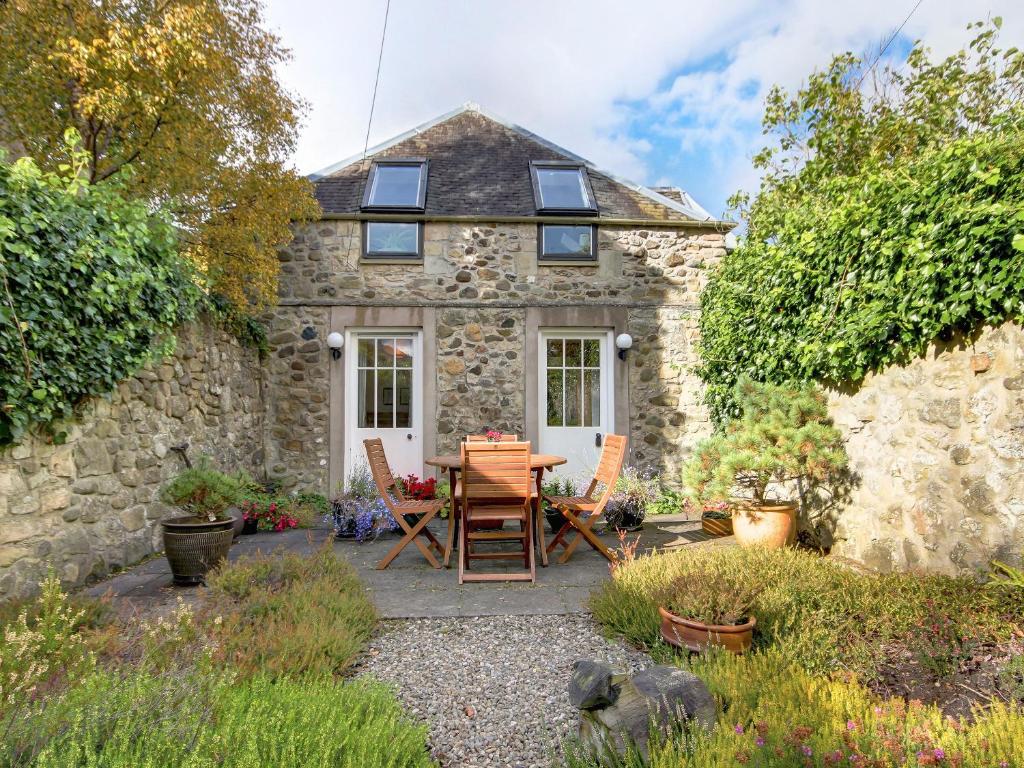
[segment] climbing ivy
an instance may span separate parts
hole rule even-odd
[[[145,203],[126,200],[113,185],[90,186],[80,181],[82,154],[74,150],[72,162],[56,173],[43,173],[27,157],[8,165],[0,156],[0,445],[16,441],[33,427],[53,431],[56,421],[69,417],[82,398],[108,392],[153,357],[174,347],[173,328],[192,317],[201,298],[189,267],[178,257],[174,228],[164,216],[149,209]],[[77,139],[68,135],[74,149]]]
[[[875,97],[860,87],[867,72],[853,56],[838,57],[828,71],[815,75],[793,99],[773,90],[766,109],[766,132],[778,141],[755,159],[766,174],[752,205],[737,197],[750,229],[744,243],[724,259],[702,297],[700,374],[708,384],[707,399],[719,423],[735,413],[732,388],[743,375],[769,382],[810,381],[857,382],[870,371],[920,355],[930,342],[1024,315],[1024,54],[994,48],[998,20],[963,52],[933,65],[920,45],[911,53],[906,70],[883,75]]]

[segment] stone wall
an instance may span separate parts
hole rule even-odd
[[[183,466],[171,447],[188,441],[192,458],[207,452],[223,468],[246,468],[262,475],[263,413],[258,355],[240,346],[231,336],[202,324],[182,328],[174,355],[120,384],[109,396],[94,399],[83,408],[81,416],[68,426],[67,442],[60,446],[35,437],[0,452],[0,600],[32,593],[50,565],[66,584],[79,584],[91,577],[136,561],[160,548],[158,521],[171,512],[156,499],[160,485]]]
[[[905,366],[894,366],[868,378],[855,393],[829,393],[834,420],[844,433],[856,478],[850,501],[831,523],[835,540],[833,551],[883,571],[918,568],[949,573],[972,573],[986,569],[991,558],[1019,562],[1024,545],[1024,331],[1019,325],[1007,324],[969,339],[931,348],[926,356]]]

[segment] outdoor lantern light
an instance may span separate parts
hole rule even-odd
[[[627,351],[633,346],[633,340],[632,336],[626,333],[622,333],[615,338],[615,345],[618,350],[618,356],[620,360],[625,360]]]
[[[331,332],[327,337],[327,343],[331,351],[332,358],[336,360],[340,358],[342,353],[342,349],[344,342],[344,338],[342,334],[338,332]]]

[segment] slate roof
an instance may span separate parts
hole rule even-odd
[[[370,150],[365,162],[359,157],[344,161],[312,175],[317,200],[326,214],[358,214],[372,159],[381,158],[425,158],[430,161],[425,207],[425,216],[530,217],[537,216],[530,173],[531,160],[566,160],[585,164],[601,218],[659,221],[688,221],[713,222],[713,218],[684,191],[673,188],[649,189],[604,172],[578,156],[518,127],[487,114],[475,105],[467,105]]]

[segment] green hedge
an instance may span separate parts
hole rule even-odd
[[[995,130],[956,140],[900,163],[871,165],[856,174],[835,176],[779,208],[771,237],[751,240],[725,258],[702,296],[701,376],[709,384],[708,399],[717,421],[732,415],[731,389],[742,374],[769,382],[805,381],[856,382],[870,371],[920,355],[930,342],[1024,316],[1024,116]]]
[[[0,445],[16,441],[30,428],[53,429],[54,423],[71,415],[82,398],[108,392],[156,354],[168,351],[174,344],[173,328],[194,316],[200,296],[188,265],[178,256],[174,229],[166,217],[149,209],[144,203],[125,200],[111,185],[88,186],[75,180],[75,168],[69,168],[66,177],[42,172],[26,158],[11,164],[0,162],[0,428]]]

